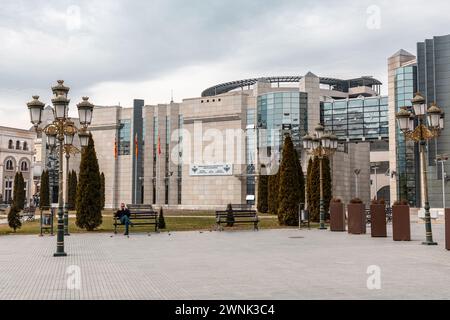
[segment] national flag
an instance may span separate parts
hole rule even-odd
[[[158,155],[161,155],[161,146],[160,137],[158,134]]]
[[[136,132],[135,138],[135,142],[134,140],[135,144],[135,151],[136,157],[138,157],[139,151],[138,140],[138,136]]]
[[[115,138],[114,147],[114,158],[117,159],[118,157],[118,148],[117,137]]]

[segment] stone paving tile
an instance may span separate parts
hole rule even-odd
[[[444,234],[443,225],[433,225],[434,237],[440,244],[434,248],[420,245],[424,235],[424,225],[412,224],[413,242],[393,242],[391,238],[371,238],[370,235],[352,235],[315,230],[276,230],[225,232],[182,232],[154,234],[136,234],[129,238],[104,234],[75,234],[66,238],[66,251],[69,255],[64,258],[53,258],[56,241],[56,237],[18,236],[0,236],[0,299],[151,299],[382,299],[450,299],[450,253],[444,249]],[[374,264],[381,268],[381,290],[368,290],[366,284],[368,276],[366,268]],[[66,284],[71,275],[67,273],[68,266],[78,266],[81,271],[81,289],[72,291]]]

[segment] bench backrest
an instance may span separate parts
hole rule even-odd
[[[130,217],[133,219],[141,219],[150,218],[154,218],[158,217],[158,213],[154,211],[140,211],[142,210],[137,211],[133,210],[132,212],[130,209]]]
[[[231,204],[231,208],[234,210],[232,211],[237,210],[251,210],[252,206],[253,205],[247,204]]]
[[[146,211],[148,210],[153,211],[153,208],[151,204],[127,204],[127,208],[131,211],[134,210],[141,211],[139,210]]]
[[[240,210],[238,211],[234,210],[233,212],[232,210],[233,217],[253,217],[257,215],[257,212],[254,210]],[[216,217],[228,216],[228,212],[226,211],[216,211]]]

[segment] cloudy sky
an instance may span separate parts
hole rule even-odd
[[[169,102],[172,89],[176,101],[189,97],[196,97],[207,87],[223,82],[253,77],[277,75],[303,75],[310,70],[320,76],[350,78],[365,75],[372,75],[387,83],[386,59],[402,47],[414,54],[416,42],[437,35],[450,34],[448,16],[450,5],[449,0],[373,0],[369,1],[249,0],[135,0],[131,1],[85,0],[0,0],[0,125],[29,128],[29,119],[25,104],[33,94],[39,94],[44,102],[50,102],[50,87],[58,79],[64,79],[71,88],[72,113],[83,95],[88,95],[95,104],[131,106],[133,98],[144,98],[148,104]]]

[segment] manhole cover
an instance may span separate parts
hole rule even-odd
[[[291,237],[288,238],[292,239],[302,239],[305,237],[299,236],[295,236]]]

